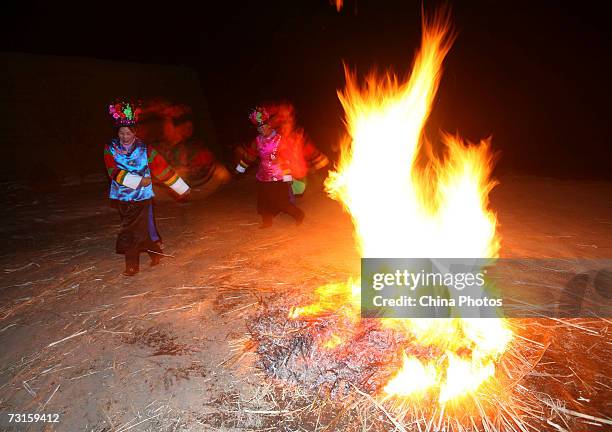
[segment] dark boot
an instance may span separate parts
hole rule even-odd
[[[294,218],[296,225],[301,225],[305,217],[305,213],[298,207],[292,204],[287,204],[289,205],[285,206],[284,211]]]
[[[156,266],[160,263],[162,257],[163,256],[156,253],[150,252],[148,252],[151,262],[150,260],[150,265],[151,267]]]
[[[151,267],[155,266],[159,264],[163,256],[163,252],[161,248],[157,243],[154,248],[147,250],[147,252],[151,260],[150,265]]]
[[[126,254],[125,256],[125,260],[126,266],[125,271],[122,273],[126,276],[132,276],[136,275],[139,271],[139,258],[138,254],[134,255],[135,254]]]
[[[296,207],[299,211],[299,213],[295,218],[295,222],[297,226],[301,225],[305,217],[305,213],[300,209]]]
[[[259,228],[262,229],[268,228],[272,226],[273,224],[273,222],[274,216],[270,214],[263,214],[262,217],[262,222]]]

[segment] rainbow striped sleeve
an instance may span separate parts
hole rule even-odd
[[[148,163],[152,174],[159,180],[179,194],[185,193],[189,188],[186,184],[176,172],[159,153],[156,149],[150,148],[148,155]]]
[[[256,141],[254,140],[248,145],[243,145],[238,147],[237,152],[239,155],[239,161],[235,168],[236,171],[240,173],[244,173],[249,166],[257,159],[258,155]]]
[[[104,159],[108,175],[110,179],[115,181],[118,183],[123,185],[128,172],[124,170],[118,168],[109,147],[105,145],[104,155]]]
[[[316,170],[320,169],[326,166],[329,162],[327,158],[323,153],[319,153],[319,155],[312,160],[311,163]]]
[[[317,170],[322,168],[329,164],[329,161],[327,157],[309,142],[307,142],[304,147],[304,155],[309,164],[313,166]]]

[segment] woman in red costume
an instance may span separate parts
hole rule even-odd
[[[236,167],[236,172],[243,173],[259,157],[259,166],[256,176],[258,183],[257,212],[262,216],[262,229],[271,226],[274,218],[277,214],[283,212],[291,215],[299,226],[304,218],[304,212],[295,205],[293,198],[292,184],[296,179],[306,177],[309,165],[313,165],[317,169],[327,165],[328,159],[307,141],[302,130],[295,127],[293,106],[286,104],[272,105],[260,106],[251,111],[249,118],[253,124],[257,127],[258,135],[253,142],[242,150],[240,161]]]

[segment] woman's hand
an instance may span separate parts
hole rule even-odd
[[[151,185],[152,181],[150,177],[143,177],[139,185],[139,187],[143,187]]]
[[[178,196],[178,201],[183,203],[188,201],[190,200],[191,192],[191,188],[189,188],[186,192]]]

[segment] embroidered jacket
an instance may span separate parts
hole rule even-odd
[[[128,152],[127,152],[116,137],[104,149],[104,159],[108,174],[111,180],[110,198],[123,201],[139,201],[149,199],[154,196],[152,185],[139,186],[143,177],[148,177],[152,175],[181,195],[189,190],[188,185],[177,175],[175,171],[155,149],[149,147],[138,137]]]
[[[304,139],[303,135],[293,134],[291,138],[287,138],[274,131],[270,136],[266,137],[260,135],[247,147],[240,148],[240,160],[235,170],[242,173],[257,159],[261,159],[256,177],[260,181],[292,181],[293,177],[302,179],[307,173],[309,164],[317,170],[329,164],[326,156],[310,143]]]

